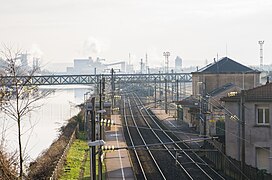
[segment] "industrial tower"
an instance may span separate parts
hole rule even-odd
[[[163,56],[165,56],[165,73],[166,73],[170,72],[168,71],[169,69],[169,59],[168,59],[170,55],[170,52],[163,52]]]
[[[258,42],[260,46],[260,68],[264,67],[263,66],[263,47],[264,41],[258,41]]]

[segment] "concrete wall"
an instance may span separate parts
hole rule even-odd
[[[193,96],[196,96],[205,92],[207,93],[228,83],[233,83],[242,89],[250,89],[260,84],[260,75],[251,73],[249,74],[236,73],[230,74],[202,74],[198,73],[192,75],[192,84]],[[201,83],[198,82],[205,82],[205,84]]]
[[[248,102],[244,105],[246,106],[245,113],[245,118],[246,124],[245,128],[246,149],[245,154],[246,160],[246,164],[253,165],[251,166],[256,167],[256,147],[270,148],[270,158],[272,155],[271,151],[272,149],[272,131],[271,127],[272,123],[271,124],[272,110],[272,103],[269,104],[270,116],[270,126],[264,126],[256,125],[256,105],[264,104],[266,103]],[[226,116],[225,120],[226,136],[226,154],[238,160],[241,160],[239,151],[241,150],[239,146],[242,143],[239,143],[239,135],[238,131],[239,127],[239,121],[230,120],[230,116]],[[238,103],[226,102],[226,108],[239,117],[239,107]],[[269,158],[270,164],[268,171],[271,173],[272,171],[272,159]]]

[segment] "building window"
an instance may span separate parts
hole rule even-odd
[[[267,106],[257,106],[256,112],[257,114],[257,118],[256,116],[257,120],[257,124],[263,125],[262,124],[266,125],[269,124],[269,107]]]
[[[270,161],[269,163],[270,159],[269,161],[270,151],[270,149],[265,147],[256,147],[256,167],[259,169],[264,169],[268,171],[269,173],[269,165]]]

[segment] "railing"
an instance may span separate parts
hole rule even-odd
[[[213,162],[216,168],[217,169],[222,171],[227,175],[234,179],[240,180],[245,179],[251,179],[266,180],[270,180],[272,179],[272,175],[265,172],[266,171],[260,170],[249,165],[246,165],[245,168],[244,172],[241,171],[241,162],[231,158],[231,157],[225,155],[223,151],[223,147],[221,143],[221,146],[220,143],[216,141],[207,141],[205,145],[205,147],[209,149],[214,149],[212,148],[218,149],[218,152],[205,152],[205,156],[211,161]]]
[[[48,179],[53,180],[57,180],[63,167],[64,161],[68,152],[68,149],[69,151],[71,145],[76,138],[76,133],[77,129],[76,127],[67,145],[66,146],[62,155],[58,161],[56,166],[50,178]]]

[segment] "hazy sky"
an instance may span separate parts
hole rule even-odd
[[[266,0],[18,0],[0,0],[0,43],[12,44],[18,46],[37,56],[41,56],[44,62],[68,62],[72,63],[74,58],[93,56],[104,58],[109,62],[124,60],[128,60],[128,54],[131,53],[133,64],[139,65],[140,59],[145,57],[145,53],[149,54],[149,65],[162,65],[164,61],[163,52],[170,51],[170,63],[173,64],[175,57],[180,56],[184,61],[184,66],[197,65],[204,65],[205,61],[211,62],[214,57],[228,56],[246,65],[259,64],[259,40],[264,40],[264,64],[272,64],[272,0]]]

